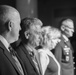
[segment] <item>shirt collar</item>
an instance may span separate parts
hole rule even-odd
[[[29,52],[33,52],[34,48],[29,44],[27,45],[26,46],[26,47]]]
[[[9,52],[8,46],[9,48],[9,44],[5,38],[1,35],[0,36],[0,40],[4,45],[7,49]]]
[[[29,54],[33,52],[35,55],[36,49],[34,48],[29,44],[25,46],[27,47],[26,48]]]
[[[69,40],[64,34],[62,35],[65,40],[65,42]]]

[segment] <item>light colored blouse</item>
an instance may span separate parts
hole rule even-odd
[[[43,48],[45,49],[39,49],[38,51],[40,55],[40,59],[42,70],[42,75],[45,75],[45,73],[49,65],[49,64],[51,61],[49,60],[52,58],[53,60],[55,63],[50,64],[52,65],[52,68],[51,66],[52,70],[56,70],[57,67],[57,72],[58,70],[57,74],[58,73],[57,75],[60,75],[60,65],[53,54],[50,50]],[[55,64],[58,66],[55,68],[55,66],[53,66]],[[50,57],[51,57],[50,59],[49,56]],[[54,68],[53,69],[53,67],[54,67]]]

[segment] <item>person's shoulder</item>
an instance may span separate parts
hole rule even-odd
[[[41,49],[36,50],[40,53],[45,52],[43,51],[45,50]]]
[[[46,50],[42,49],[39,49],[38,52],[40,55],[44,56],[48,55],[47,54]]]
[[[19,44],[15,49],[17,52],[23,51],[24,47],[23,48],[23,43],[21,41]]]
[[[24,46],[24,44],[21,40],[20,42],[17,46],[17,48],[20,48]]]

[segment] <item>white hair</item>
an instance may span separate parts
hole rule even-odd
[[[61,31],[56,28],[55,28],[51,26],[45,26],[42,28],[42,32],[43,42],[42,40],[43,43],[41,44],[45,44],[47,39],[50,40],[58,38],[62,37],[61,36]]]
[[[67,27],[73,28],[74,27],[74,23],[73,20],[69,19],[67,19],[62,22],[62,26]]]

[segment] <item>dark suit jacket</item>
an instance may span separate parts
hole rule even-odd
[[[2,43],[0,40],[0,75],[21,75],[17,67],[16,68],[16,64],[14,62],[12,57],[8,51]],[[18,58],[24,71],[24,74],[27,75],[25,69],[23,67],[21,62],[19,58]]]
[[[21,44],[17,47],[17,50],[16,50],[18,54],[22,60],[24,64],[24,66],[26,69],[28,75],[39,75],[39,74],[34,64],[34,63],[31,58],[28,52],[23,43],[19,43]]]
[[[69,41],[69,45],[67,42],[65,42],[63,37],[61,37],[61,42],[57,44],[56,48],[55,49],[55,53],[54,51],[55,56],[60,64],[61,66],[61,75],[74,75],[74,68],[73,61],[72,48]],[[64,49],[66,46],[70,48],[69,53],[69,61],[66,61],[66,56],[68,56],[64,53],[66,53],[64,50]]]

